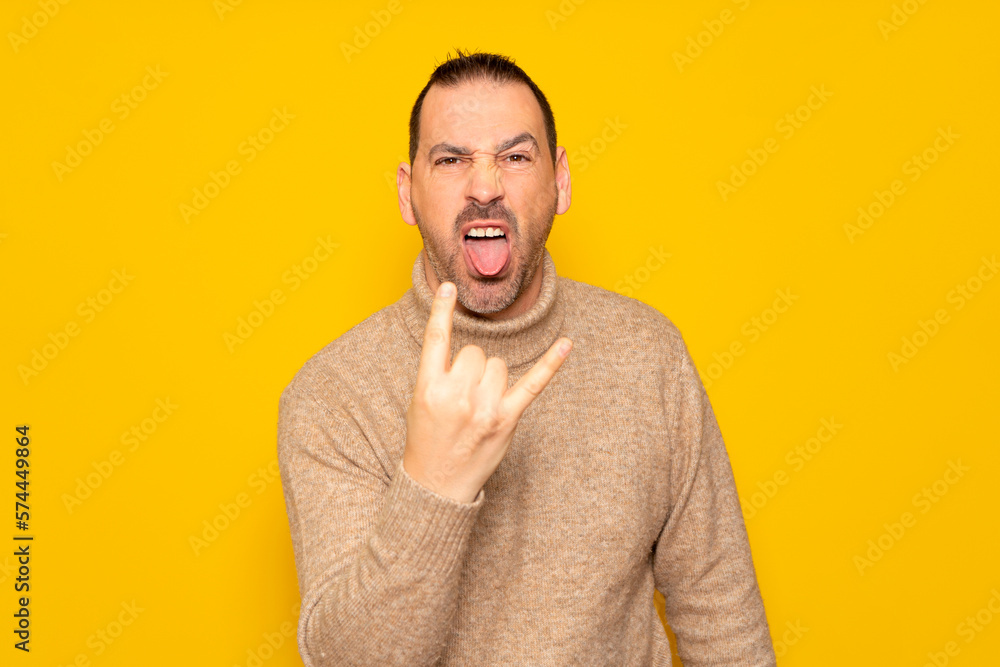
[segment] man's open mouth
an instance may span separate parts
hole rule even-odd
[[[493,225],[482,223],[469,226],[463,239],[463,249],[467,263],[472,270],[482,276],[493,276],[498,274],[508,265],[510,254],[510,248],[507,229],[505,225]]]

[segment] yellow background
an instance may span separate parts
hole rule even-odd
[[[210,0],[154,4],[71,0],[32,33],[38,1],[3,2],[0,258],[4,301],[0,425],[10,437],[0,473],[6,508],[13,504],[14,426],[27,422],[31,434],[32,652],[12,649],[12,555],[0,556],[3,664],[68,665],[81,654],[94,665],[248,665],[250,654],[295,617],[298,591],[280,481],[273,477],[278,394],[309,355],[406,291],[421,237],[400,220],[392,178],[407,149],[407,114],[434,66],[457,46],[513,55],[548,96],[571,161],[574,204],[555,224],[548,245],[561,275],[623,292],[627,275],[639,286],[632,295],[660,309],[679,326],[705,379],[734,467],[771,629],[782,665],[922,665],[955,641],[949,665],[991,665],[1000,653],[1000,619],[960,632],[1000,588],[997,481],[997,334],[1000,279],[990,279],[959,309],[955,291],[1000,250],[996,196],[998,144],[998,6],[982,2],[889,2],[704,1],[679,3],[523,2],[484,5],[403,0],[387,15],[388,3],[242,2],[224,11]],[[185,220],[181,207],[234,159],[240,170],[203,210]],[[726,198],[717,185],[771,137],[779,148]],[[853,240],[845,228],[898,178],[906,191]],[[277,288],[284,298],[243,343],[227,346],[225,337]],[[948,318],[907,362],[894,368],[889,358],[941,308]],[[239,498],[250,503],[198,553],[189,540]],[[53,167],[107,118],[115,126],[70,172]],[[251,161],[240,145],[269,124],[276,108],[294,116]],[[904,165],[934,145],[939,128],[958,136],[914,182]],[[320,237],[340,245],[293,289],[288,272],[314,254]],[[80,328],[35,376],[20,372],[73,321]],[[843,425],[799,470],[791,462],[821,427],[823,418]],[[67,508],[66,498],[118,450],[118,462],[88,497]],[[96,639],[134,601],[142,610],[110,645]],[[391,19],[357,53],[343,54],[374,13]],[[300,665],[294,641],[287,638],[263,665]],[[798,297],[782,314],[767,313],[779,289]],[[143,424],[152,430],[133,452],[120,439]],[[880,538],[890,547],[867,567],[857,564]],[[906,511],[915,519],[898,539],[884,536]],[[796,112],[807,118],[790,136],[780,120]],[[86,299],[113,297],[88,321]],[[671,256],[651,273],[651,246]],[[6,514],[1,539],[12,546],[13,516]],[[157,399],[178,406],[158,423]],[[944,483],[950,460],[969,469]],[[808,110],[812,86],[830,95]],[[773,323],[753,340],[754,316]],[[913,502],[926,486],[936,501]],[[122,290],[114,270],[134,276]],[[135,105],[123,119],[123,94]],[[724,356],[736,341],[743,354]]]

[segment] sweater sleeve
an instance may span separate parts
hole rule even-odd
[[[333,665],[432,665],[439,658],[447,641],[456,607],[460,574],[471,530],[486,495],[482,489],[472,503],[462,503],[435,493],[413,480],[399,461],[389,480],[356,422],[343,408],[326,406],[290,386],[281,395],[278,424],[278,457],[302,603],[298,626],[298,647],[305,667]]]
[[[762,667],[776,665],[774,651],[729,458],[710,402],[683,340],[679,339],[677,375],[669,396],[674,403],[670,434],[669,513],[654,548],[653,565],[656,586],[665,596],[667,619],[676,636],[678,652],[685,667],[718,666]]]

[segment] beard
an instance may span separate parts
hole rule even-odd
[[[556,211],[556,199],[540,221],[529,221],[527,237],[522,234],[521,226],[515,214],[500,201],[494,201],[484,208],[472,202],[458,215],[449,234],[436,238],[426,228],[412,199],[411,204],[428,261],[439,281],[455,283],[457,290],[457,301],[469,311],[479,314],[494,314],[510,307],[531,283],[540,267],[547,239],[552,227]],[[471,220],[504,220],[509,226],[508,242],[510,246],[509,272],[503,277],[471,275],[466,264],[462,245],[465,241],[459,237],[460,227]]]

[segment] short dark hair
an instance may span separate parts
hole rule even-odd
[[[504,84],[520,82],[528,86],[534,95],[542,111],[547,142],[554,166],[556,161],[556,132],[554,116],[546,97],[526,73],[509,57],[492,53],[470,52],[462,53],[461,49],[456,49],[457,53],[456,57],[448,59],[434,70],[428,82],[420,93],[411,111],[409,125],[409,159],[412,166],[416,155],[419,141],[419,126],[423,101],[430,87],[435,84],[445,87],[455,87],[463,83],[473,81],[489,81],[499,84]]]

